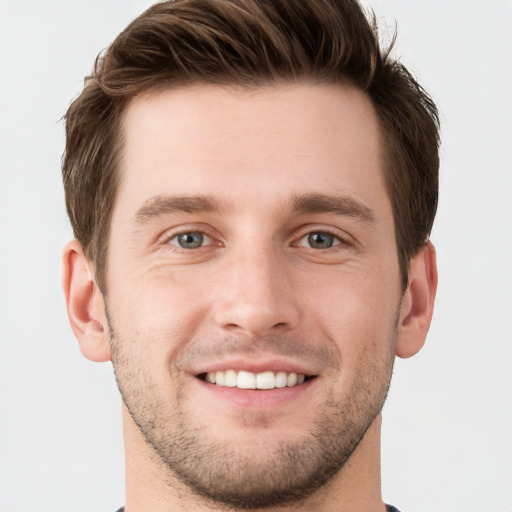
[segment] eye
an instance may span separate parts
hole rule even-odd
[[[341,243],[342,243],[340,239],[331,233],[318,231],[309,233],[301,238],[298,245],[304,247],[309,247],[315,249],[328,249]]]
[[[178,234],[171,238],[168,243],[173,245],[178,246],[184,249],[196,249],[205,245],[211,243],[211,238],[205,234],[201,232],[197,231],[191,231]]]

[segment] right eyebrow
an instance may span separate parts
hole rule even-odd
[[[295,212],[315,214],[316,213],[331,213],[344,216],[352,217],[362,222],[371,224],[376,222],[376,215],[373,210],[361,202],[349,196],[337,196],[314,193],[315,194],[304,194],[294,199],[291,209]]]
[[[136,212],[135,217],[137,224],[144,224],[155,218],[177,212],[189,213],[208,212],[218,212],[223,209],[219,203],[213,198],[206,196],[156,196],[147,200],[141,208]]]

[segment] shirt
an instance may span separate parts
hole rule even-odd
[[[394,507],[390,505],[386,505],[387,512],[400,512],[399,510]],[[117,511],[118,512],[124,512],[124,506]]]

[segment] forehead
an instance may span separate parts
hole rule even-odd
[[[137,209],[147,199],[160,195],[212,195],[227,204],[242,207],[252,204],[264,205],[288,200],[287,196],[308,193],[331,193],[355,196],[369,203],[385,198],[380,152],[380,136],[375,112],[369,99],[355,87],[339,85],[284,84],[253,89],[200,85],[166,90],[138,98],[128,106],[123,126],[124,134],[123,162],[118,200],[118,206],[124,210]]]

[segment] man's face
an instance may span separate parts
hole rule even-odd
[[[201,86],[169,90],[138,99],[129,106],[125,123],[125,143],[120,185],[113,214],[107,276],[107,299],[115,373],[125,402],[133,419],[168,471],[203,496],[246,508],[288,501],[310,494],[340,470],[380,411],[385,398],[392,369],[401,294],[391,206],[384,187],[377,120],[369,100],[358,90],[343,86],[283,85],[252,90]]]

